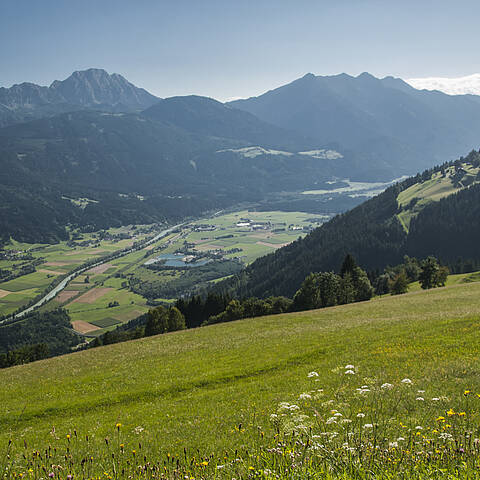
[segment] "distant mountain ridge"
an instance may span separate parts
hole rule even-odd
[[[345,74],[324,77],[309,74],[288,84],[265,93],[257,97],[229,102],[228,105],[247,111],[265,121],[286,129],[294,130],[316,140],[321,145],[337,143],[363,157],[371,166],[388,172],[394,176],[413,173],[459,156],[464,152],[477,147],[480,124],[480,96],[450,96],[440,92],[418,91],[401,79],[390,77],[378,79],[366,72],[356,77]]]
[[[172,124],[196,134],[209,136],[242,140],[248,145],[253,145],[271,146],[298,149],[310,147],[314,148],[319,146],[314,140],[293,131],[284,129],[263,121],[249,113],[227,105],[211,98],[193,95],[172,97],[160,100],[144,111],[143,115],[155,120]]]
[[[85,108],[91,108],[109,111],[124,112],[142,111],[160,100],[143,89],[137,87],[118,74],[108,74],[105,70],[92,68],[84,71],[76,71],[66,79],[62,81],[55,80],[49,87],[28,83],[17,84],[9,88],[0,88],[0,126],[5,126]]]

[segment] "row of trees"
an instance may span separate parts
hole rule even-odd
[[[27,345],[21,348],[15,350],[11,350],[6,353],[0,354],[0,368],[5,368],[17,365],[21,365],[27,363],[47,358],[51,355],[47,344],[43,343],[32,345]]]
[[[89,347],[97,347],[103,345],[118,343],[126,341],[179,330],[186,329],[185,318],[178,308],[174,307],[169,307],[159,306],[151,309],[145,314],[112,331],[108,331],[99,337],[95,338]]]
[[[312,273],[306,277],[300,288],[295,294],[293,302],[293,309],[297,311],[328,307],[336,305],[368,300],[373,296],[373,289],[366,272],[359,267],[351,255],[347,255],[342,265],[339,275],[332,272],[328,272]]]
[[[430,256],[420,261],[415,258],[404,256],[404,263],[398,265],[394,267],[387,267],[382,275],[378,276],[375,282],[375,294],[380,295],[391,293],[393,295],[407,293],[410,283],[418,281],[422,289],[429,289],[437,287],[444,286],[449,274],[449,267],[440,265],[436,257]]]

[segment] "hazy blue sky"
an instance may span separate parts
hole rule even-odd
[[[161,97],[194,93],[222,99],[254,95],[288,82],[308,72],[323,75],[344,72],[355,74],[367,71],[377,76],[393,75],[405,78],[431,76],[461,76],[479,72],[480,22],[480,0],[189,0],[0,0],[0,87],[27,81],[48,85],[55,79],[64,79],[74,70],[97,67],[121,74],[134,83]]]

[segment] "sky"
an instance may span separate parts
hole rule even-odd
[[[6,87],[26,81],[48,86],[53,80],[67,78],[73,71],[94,67],[121,74],[133,83],[160,97],[191,94],[204,95],[223,100],[253,96],[287,83],[309,72],[319,75],[346,73],[354,75],[367,71],[378,77],[391,75],[403,78],[444,77],[459,77],[480,73],[478,49],[480,45],[480,0],[149,0],[0,0],[0,86]]]

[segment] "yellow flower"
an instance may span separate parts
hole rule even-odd
[[[460,412],[459,411],[458,416],[466,416],[466,412]]]
[[[441,416],[440,416],[435,420],[442,422],[444,422],[445,421],[445,417]]]
[[[208,466],[209,463],[206,461],[204,461],[200,464],[203,466]]]
[[[251,467],[250,465],[249,470],[253,470],[252,471],[256,469],[252,466]]]
[[[450,416],[454,416],[455,414],[454,410],[453,410],[451,407],[449,411],[447,411],[447,415]]]
[[[469,390],[465,390],[464,392],[464,396],[466,396],[470,394],[472,392]]]
[[[121,423],[117,423],[116,426],[117,430],[119,430],[122,425]]]
[[[71,438],[70,434],[67,434],[66,437],[68,440]]]

